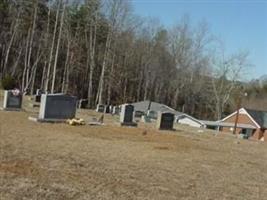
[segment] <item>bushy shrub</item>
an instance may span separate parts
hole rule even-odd
[[[16,83],[15,79],[11,76],[7,76],[3,78],[1,82],[2,88],[5,90],[10,90],[15,88],[16,87]]]

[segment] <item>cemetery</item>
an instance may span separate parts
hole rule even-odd
[[[241,188],[241,180],[246,179],[250,185],[256,184],[250,176],[255,176],[255,180],[261,184],[267,181],[265,176],[256,176],[250,168],[260,168],[262,174],[267,173],[266,167],[267,163],[266,159],[262,160],[260,155],[267,154],[266,145],[262,143],[252,144],[247,140],[243,140],[227,134],[221,134],[215,137],[215,131],[199,127],[183,126],[175,122],[177,120],[174,113],[166,111],[155,113],[139,111],[137,115],[134,104],[115,105],[106,112],[106,105],[99,105],[96,110],[88,109],[77,109],[77,97],[61,94],[41,94],[40,108],[27,107],[32,98],[24,97],[23,102],[11,100],[21,106],[25,112],[0,112],[1,129],[0,176],[3,183],[0,188],[0,194],[7,200],[19,194],[26,198],[33,198],[37,196],[41,199],[72,199],[78,197],[82,199],[87,199],[88,195],[94,199],[104,199],[112,193],[113,199],[127,199],[136,198],[137,192],[140,199],[174,199],[178,195],[183,194],[190,199],[204,199],[208,196],[212,199],[216,199],[220,196],[225,195],[225,191],[234,199],[246,199],[243,193],[236,193],[231,187]],[[26,119],[33,117],[40,122],[67,122],[66,124],[42,123],[36,123]],[[255,199],[255,192],[247,189],[246,194],[250,199]],[[192,192],[192,182],[199,186],[197,195]],[[216,189],[221,187],[225,188],[215,193],[211,192],[210,188]],[[222,174],[226,175],[223,182],[217,181]],[[262,196],[267,194],[266,189],[262,187]],[[100,126],[89,126],[90,123],[95,124],[105,124]],[[2,93],[2,102],[6,94]],[[168,188],[167,194],[162,188]],[[245,149],[250,154],[243,154]],[[250,163],[244,167],[244,162]],[[9,187],[15,188],[10,192]],[[75,126],[82,123],[84,126]],[[209,176],[212,169],[213,175]],[[242,179],[238,178],[242,173]],[[95,118],[97,123],[93,123]],[[127,189],[127,194],[123,193]]]

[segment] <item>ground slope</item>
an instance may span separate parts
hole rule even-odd
[[[72,127],[65,124],[43,124],[32,122],[26,118],[33,113],[21,112],[5,112],[1,111],[0,119],[0,200],[23,199],[74,200],[101,199],[165,199],[229,199],[238,200],[267,198],[267,145],[261,142],[241,140],[223,134],[216,136],[211,133],[192,133],[195,131],[158,131],[149,126],[141,125],[137,128],[121,128],[115,123],[116,119],[108,116],[106,126],[96,127],[88,126]],[[87,119],[96,113],[84,111],[79,114]]]

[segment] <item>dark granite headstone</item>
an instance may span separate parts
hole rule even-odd
[[[39,119],[70,119],[75,118],[76,112],[76,103],[77,99],[76,97],[62,94],[43,94],[41,98],[41,103],[39,115]]]
[[[79,102],[78,108],[82,108],[83,109],[87,108],[88,104],[88,99],[80,99]]]
[[[122,125],[135,126],[137,125],[134,121],[133,123],[134,117],[134,106],[129,104],[125,104],[121,106],[120,119],[121,126]]]
[[[173,113],[165,112],[163,113],[159,112],[157,122],[157,128],[161,130],[173,130],[174,116],[174,114]]]
[[[5,90],[4,93],[4,98],[3,109],[21,109],[22,103],[22,94],[17,90]]]
[[[41,101],[41,96],[43,93],[44,92],[40,89],[37,89],[36,91],[35,98],[35,102],[40,103]]]
[[[111,112],[110,107],[111,106],[105,106],[105,113],[110,113]]]
[[[35,102],[40,103],[41,101],[41,95],[35,95]]]

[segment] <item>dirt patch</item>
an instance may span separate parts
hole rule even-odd
[[[156,146],[158,147],[154,147],[154,149],[163,150],[169,150],[171,148],[164,146]]]
[[[35,167],[34,167],[32,162],[27,160],[13,160],[9,161],[2,161],[0,164],[0,172],[3,173],[12,173],[18,175],[27,176],[36,172],[37,171]]]

